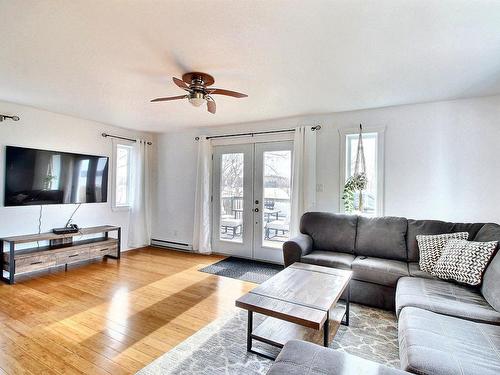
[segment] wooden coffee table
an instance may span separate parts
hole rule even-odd
[[[257,340],[276,347],[283,347],[286,342],[292,339],[298,339],[323,344],[326,348],[338,330],[340,324],[349,325],[349,282],[352,276],[352,271],[306,264],[297,262],[277,274],[245,295],[236,300],[235,306],[248,310],[247,351],[273,359],[273,355],[261,349],[252,348],[253,340]],[[253,312],[268,316],[258,327],[253,328]],[[345,306],[336,304],[346,288],[348,290]]]

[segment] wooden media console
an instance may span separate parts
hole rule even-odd
[[[2,279],[10,284],[15,283],[15,277],[21,274],[38,271],[47,270],[53,267],[63,266],[67,269],[68,264],[105,257],[116,259],[120,258],[121,231],[120,227],[106,225],[86,228],[80,228],[78,232],[58,235],[51,232],[0,238],[0,248],[2,252],[0,259],[0,268],[2,272]],[[30,243],[38,243],[42,241],[49,241],[49,246],[38,246],[20,249],[16,249],[16,245]],[[76,240],[74,238],[93,234],[102,234],[102,237]],[[109,236],[109,232],[117,232],[117,239]]]

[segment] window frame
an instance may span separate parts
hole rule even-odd
[[[376,162],[377,168],[377,188],[376,209],[374,217],[384,216],[385,210],[385,139],[385,127],[363,127],[363,133],[377,133],[377,158]],[[340,154],[340,161],[339,196],[339,210],[341,213],[345,213],[343,200],[342,198],[346,177],[347,164],[346,155],[346,149],[347,137],[351,135],[359,135],[359,127],[354,127],[352,128],[347,128],[339,129],[340,147],[339,146]]]
[[[130,150],[129,168],[128,179],[127,184],[130,193],[131,185],[131,163],[133,143],[132,141],[117,140],[113,140],[113,148],[112,187],[112,193],[111,191],[112,199],[112,211],[128,211],[131,209],[130,194],[129,197],[129,201],[127,205],[118,205],[116,200],[117,176],[117,151],[119,147],[125,147]]]

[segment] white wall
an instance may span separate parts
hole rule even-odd
[[[110,157],[110,174],[107,189],[111,189],[111,168],[112,142],[110,138],[103,138],[100,133],[105,132],[134,138],[140,136],[153,140],[153,134],[135,132],[91,121],[76,118],[5,102],[0,102],[0,113],[15,114],[21,118],[18,122],[6,121],[0,123],[0,201],[3,202],[4,190],[5,146],[10,145],[108,156]],[[108,191],[108,203],[101,203],[83,204],[72,220],[81,227],[108,224],[122,226],[122,249],[127,249],[128,211],[113,212],[111,208],[111,190]],[[38,233],[38,224],[39,206],[14,207],[4,207],[0,204],[0,237],[32,233]],[[63,227],[76,205],[67,204],[65,205],[51,205],[43,206],[43,214],[42,231],[50,231],[53,227]]]
[[[162,134],[158,138],[158,189],[153,220],[153,238],[191,244],[192,239],[197,145],[193,137],[202,134],[207,135],[290,128],[300,125],[310,125],[321,124],[323,128],[318,135],[317,160],[317,182],[324,185],[324,192],[318,193],[318,210],[337,212],[339,208],[339,128],[355,127],[361,122],[365,126],[385,126],[385,214],[425,219],[437,219],[453,221],[487,221],[500,222],[500,175],[499,160],[500,130],[500,96],[384,108],[322,115],[315,115],[279,120]]]

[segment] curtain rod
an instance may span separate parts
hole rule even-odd
[[[135,139],[124,137],[113,135],[108,134],[106,133],[102,133],[101,135],[106,138],[109,137],[118,139],[127,140],[133,142],[137,142],[137,140]],[[149,141],[145,142],[149,145],[152,145],[152,142]]]
[[[252,137],[256,135],[267,134],[283,133],[288,132],[293,132],[296,130],[294,129],[286,129],[282,130],[279,130],[265,131],[246,133],[241,133],[222,135],[211,136],[207,136],[206,139],[226,138],[229,137],[250,136]],[[311,131],[316,131],[321,129],[321,125],[311,126]],[[199,137],[195,137],[195,140],[197,141],[201,138]]]

